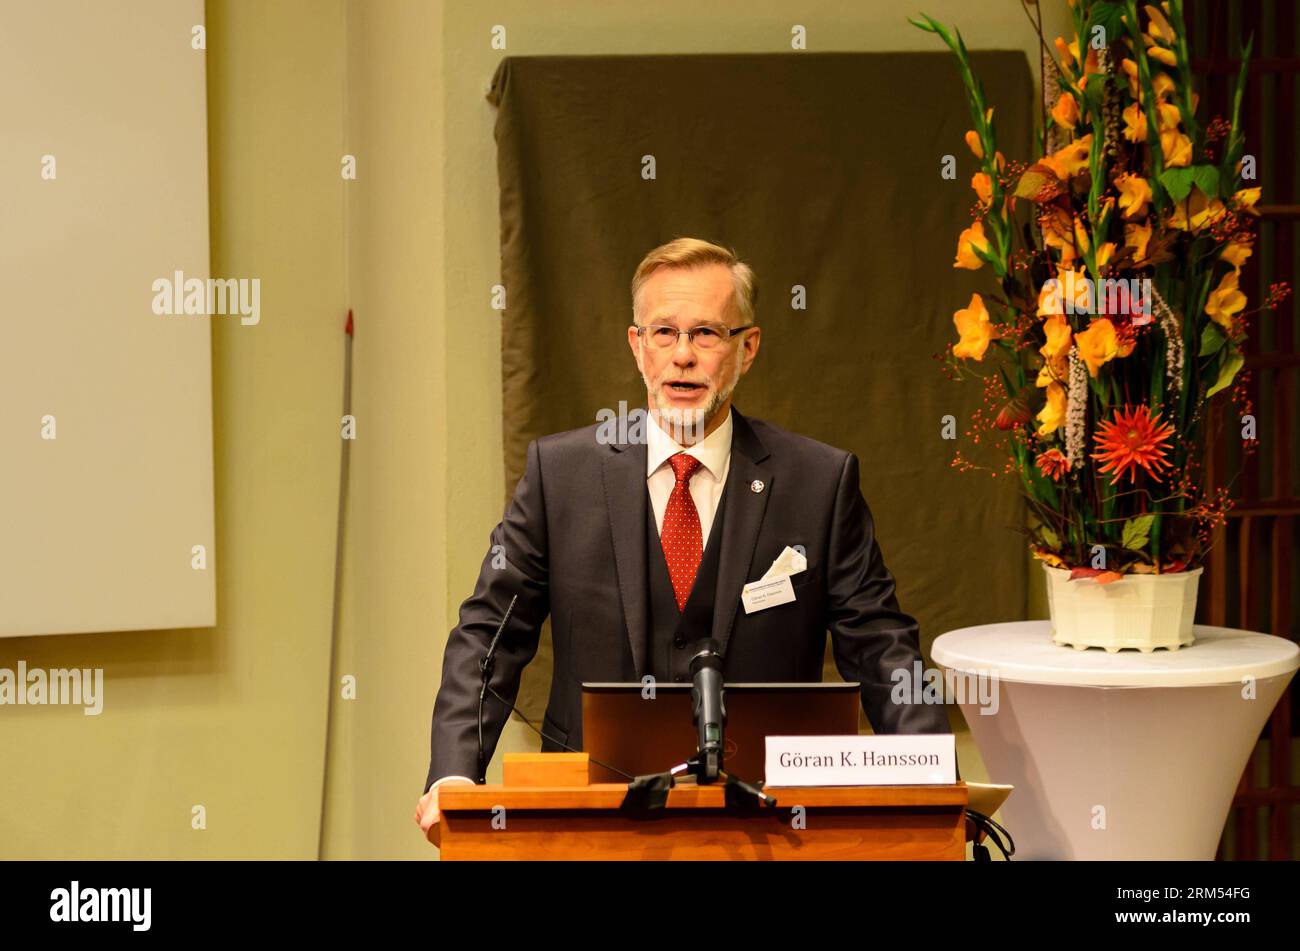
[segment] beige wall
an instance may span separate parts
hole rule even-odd
[[[665,0],[652,6],[588,0],[546,5],[524,0],[437,3],[417,0],[208,0],[212,273],[263,277],[263,318],[259,327],[217,326],[213,334],[219,623],[215,629],[14,640],[0,647],[0,665],[105,665],[114,717],[84,718],[79,710],[12,708],[0,714],[0,747],[25,770],[0,774],[0,856],[315,856],[325,735],[338,459],[343,311],[356,308],[354,405],[359,435],[354,445],[337,674],[357,677],[357,700],[337,700],[333,710],[324,855],[331,857],[429,857],[411,818],[427,764],[428,725],[446,634],[470,590],[505,491],[501,466],[500,318],[488,305],[499,263],[492,109],[482,95],[502,55],[785,50],[795,7],[813,50],[939,49],[937,41],[905,23],[906,4]],[[924,4],[939,19],[959,22],[973,48],[1033,47],[1018,2],[981,8],[946,0]],[[512,723],[500,749],[535,748],[535,737]],[[358,157],[358,181],[342,183],[338,160],[346,150]],[[489,30],[497,22],[508,27],[506,53],[490,49]],[[189,808],[208,805],[208,831],[191,832]]]
[[[354,408],[359,435],[353,450],[339,670],[357,677],[357,700],[336,702],[332,728],[325,856],[331,858],[432,857],[412,819],[428,767],[429,722],[446,633],[448,535],[447,510],[460,502],[447,488],[448,363],[444,295],[440,9],[422,0],[349,0],[346,6],[348,30],[348,143],[358,160],[358,180],[349,185],[351,299],[356,313]]]
[[[104,667],[104,711],[89,718],[77,707],[0,707],[0,857],[308,857],[317,855],[339,452],[338,395],[341,377],[342,211],[338,161],[344,44],[339,6],[313,0],[209,3],[208,46],[211,265],[213,275],[262,278],[261,323],[251,327],[219,318],[212,327],[216,528],[217,626],[209,628],[0,640],[0,667]],[[192,806],[206,807],[206,830],[191,829]],[[142,209],[120,227],[146,227],[151,211]]]

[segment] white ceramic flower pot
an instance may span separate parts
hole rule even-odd
[[[1112,653],[1129,647],[1148,652],[1161,647],[1173,650],[1193,643],[1192,627],[1202,569],[1159,575],[1126,575],[1123,579],[1103,585],[1091,579],[1069,580],[1069,571],[1044,565],[1054,642],[1080,650],[1098,646]]]

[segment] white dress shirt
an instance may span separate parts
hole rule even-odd
[[[685,452],[700,460],[701,466],[689,481],[690,491],[700,519],[702,540],[702,548],[707,545],[710,531],[726,481],[730,463],[733,427],[730,408],[724,422],[703,440],[692,446],[681,446],[650,416],[646,416],[647,448],[647,483],[657,528],[661,532],[667,504],[675,483],[675,477],[668,458],[680,452]],[[430,790],[450,780],[474,781],[467,776],[444,776],[431,784]]]
[[[662,532],[664,515],[675,481],[673,470],[667,459],[680,452],[685,452],[702,462],[689,484],[691,495],[701,521],[702,547],[707,546],[710,531],[726,481],[730,462],[733,428],[730,408],[725,421],[700,442],[692,446],[681,446],[651,417],[647,417],[647,481],[657,529]]]

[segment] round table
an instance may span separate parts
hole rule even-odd
[[[1016,843],[1016,859],[1213,859],[1237,784],[1262,729],[1300,664],[1300,646],[1283,638],[1217,627],[1195,626],[1195,644],[1175,651],[1081,651],[1053,644],[1048,620],[969,627],[942,635],[933,642],[932,657],[948,678],[987,768],[990,782],[1016,786],[1000,813]],[[977,677],[984,677],[983,692],[974,688]]]

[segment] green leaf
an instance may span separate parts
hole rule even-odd
[[[1244,364],[1244,358],[1240,351],[1233,351],[1223,364],[1216,382],[1207,392],[1206,397],[1207,399],[1231,384],[1237,373]]]
[[[1148,514],[1129,519],[1123,524],[1121,545],[1126,549],[1136,551],[1142,551],[1148,545],[1151,528],[1155,518],[1154,514]]]
[[[1208,165],[1197,165],[1191,167],[1193,183],[1208,197],[1213,197],[1218,193],[1219,181],[1219,172],[1215,167]]]
[[[1061,546],[1060,539],[1052,529],[1044,525],[1040,527],[1039,532],[1043,541],[1050,549],[1059,550]]]
[[[1177,202],[1183,200],[1189,195],[1191,187],[1194,182],[1194,170],[1190,167],[1176,167],[1167,169],[1159,176],[1159,180],[1172,199]]]
[[[1114,42],[1124,30],[1124,25],[1121,19],[1124,13],[1124,3],[1096,0],[1089,11],[1089,21],[1081,42],[1084,48],[1080,50],[1086,57],[1086,48],[1091,42],[1093,34],[1093,27],[1100,25],[1105,29],[1105,42],[1109,44]]]
[[[1210,322],[1206,326],[1202,334],[1198,356],[1210,356],[1218,352],[1226,342],[1227,338],[1216,323]]]

